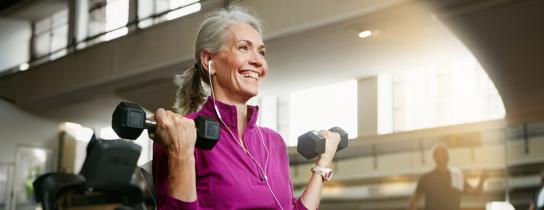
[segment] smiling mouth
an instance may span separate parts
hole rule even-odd
[[[259,74],[255,72],[249,71],[244,71],[246,72],[242,72],[241,74],[244,78],[253,79],[256,81],[258,80],[259,76]]]

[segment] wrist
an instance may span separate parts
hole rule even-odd
[[[312,172],[316,174],[321,176],[323,182],[329,181],[332,179],[333,175],[333,171],[331,168],[318,166],[319,165],[313,165],[311,169]]]
[[[318,159],[315,163],[315,165],[322,167],[324,167],[329,168],[331,165],[331,161],[323,159],[324,158],[322,158]]]
[[[192,151],[169,151],[165,152],[167,153],[168,160],[174,162],[194,162],[194,150]]]

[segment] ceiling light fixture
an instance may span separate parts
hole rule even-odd
[[[361,31],[358,35],[359,38],[366,38],[372,35],[372,31],[368,30],[363,30],[365,31]]]
[[[28,63],[24,63],[19,65],[19,69],[20,71],[24,71],[28,69],[29,68],[29,64]]]

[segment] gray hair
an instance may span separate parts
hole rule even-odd
[[[238,6],[230,6],[227,8],[222,8],[211,13],[201,24],[198,31],[195,43],[195,59],[196,63],[187,68],[181,75],[176,75],[174,81],[177,86],[176,97],[174,108],[179,114],[185,114],[197,111],[204,102],[207,95],[205,92],[202,82],[209,86],[208,72],[203,70],[201,62],[201,51],[205,50],[212,53],[217,53],[226,42],[227,36],[225,32],[231,26],[237,23],[245,23],[253,27],[263,38],[261,21],[250,13],[248,9]]]

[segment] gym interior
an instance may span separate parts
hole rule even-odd
[[[234,3],[248,8],[263,21],[269,72],[258,94],[249,102],[260,107],[259,125],[278,131],[287,143],[291,178],[295,195],[300,195],[311,173],[312,162],[297,152],[297,137],[310,130],[320,130],[338,126],[346,131],[349,145],[336,153],[332,167],[335,176],[323,187],[320,210],[388,210],[407,209],[421,176],[434,168],[433,147],[438,144],[448,146],[450,167],[460,169],[467,183],[476,186],[482,173],[488,176],[479,195],[461,194],[460,210],[529,209],[541,186],[544,168],[544,71],[542,62],[544,53],[544,0],[345,0],[341,1],[321,0],[238,0],[0,0],[0,210],[42,209],[45,198],[37,199],[36,179],[45,173],[79,174],[88,171],[98,178],[117,173],[104,165],[112,161],[92,162],[88,142],[123,142],[139,146],[129,176],[136,187],[125,194],[141,190],[147,209],[154,209],[152,194],[146,181],[138,182],[136,173],[146,168],[152,159],[152,142],[146,130],[135,140],[122,141],[112,127],[112,113],[121,101],[136,103],[149,115],[159,108],[172,109],[175,96],[174,78],[193,62],[195,33],[208,12]],[[53,200],[67,209],[107,209],[119,202],[106,195],[85,199],[59,195],[64,201]],[[424,209],[425,198],[417,202],[418,209]]]

